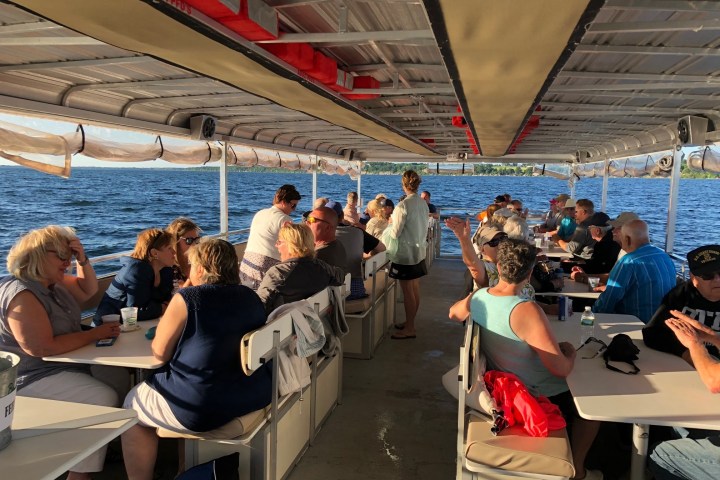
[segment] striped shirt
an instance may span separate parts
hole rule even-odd
[[[674,264],[668,255],[660,249],[650,244],[646,244],[619,259],[610,272],[605,291],[600,296],[593,306],[593,311],[597,313],[613,313],[634,315],[644,323],[648,323],[664,297],[676,284],[676,272]]]

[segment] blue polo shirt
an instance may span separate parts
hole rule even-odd
[[[648,323],[664,297],[670,290],[676,286],[676,272],[674,264],[668,255],[662,250],[650,244],[646,244],[634,251],[623,256],[615,265],[610,272],[606,288],[595,303],[592,310],[597,313],[613,313],[634,315],[644,323]]]

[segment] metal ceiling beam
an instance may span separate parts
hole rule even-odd
[[[677,117],[678,114],[674,112],[668,114],[656,112],[646,112],[638,111],[629,106],[624,110],[563,110],[549,111],[535,112],[534,115],[545,117],[581,116],[589,117],[591,118],[596,115],[610,115],[626,117],[630,117],[639,115],[666,116],[672,116]]]
[[[689,2],[685,0],[607,0],[603,8],[609,9],[630,10],[672,11],[703,12],[720,12],[720,4],[716,1],[693,1]]]
[[[681,31],[720,30],[720,19],[716,18],[704,18],[695,20],[675,20],[652,22],[620,22],[600,23],[592,24],[585,34],[626,33],[647,33]]]
[[[564,70],[559,72],[556,78],[581,78],[592,79],[627,80],[650,81],[658,81],[669,82],[673,81],[682,82],[720,82],[720,77],[715,77],[708,75],[693,75],[671,74],[643,74],[645,73],[614,72],[576,71]]]
[[[435,94],[444,94],[455,93],[451,85],[446,87],[422,87],[400,88],[361,89],[353,89],[352,93],[367,94],[377,94],[385,96],[402,95],[407,95],[412,94],[416,95]]]
[[[277,39],[255,41],[255,43],[262,44],[266,43],[270,44],[279,43],[296,43],[301,42],[315,44],[333,43],[334,44],[346,44],[351,43],[355,44],[368,43],[372,41],[379,42],[402,42],[416,40],[435,40],[431,30],[398,30],[396,31],[376,31],[333,33],[281,33]]]
[[[442,64],[404,63],[392,63],[398,70],[419,70],[438,71],[442,72],[446,71],[446,67]],[[365,72],[383,70],[389,69],[387,65],[383,63],[378,64],[374,64],[354,65],[342,68],[349,72]]]
[[[585,121],[573,120],[566,120],[546,119],[536,128],[541,129],[550,126],[564,126],[568,127],[577,126],[593,126],[627,128],[646,128],[650,121],[644,119],[643,124],[635,123],[629,123],[594,120],[594,119]],[[659,122],[652,126],[658,126],[666,124]]]
[[[700,81],[657,83],[621,84],[575,84],[558,86],[557,88],[562,88],[567,93],[599,90],[610,91],[635,91],[639,90],[676,89],[708,88],[717,89],[720,85],[720,79],[701,82]]]
[[[631,94],[616,92],[599,90],[586,94],[581,94],[574,90],[561,87],[548,89],[548,94],[565,94],[580,95],[598,97],[628,98],[633,99],[643,98],[650,99],[673,100],[685,100],[708,101],[712,101],[716,102],[720,101],[720,95],[708,95],[681,93],[660,93],[634,92]]]
[[[542,102],[541,107],[564,108],[576,108],[593,109],[611,111],[624,111],[630,109],[635,112],[678,114],[679,117],[690,112],[710,114],[714,114],[719,113],[714,109],[692,108],[681,107],[677,108],[651,107],[601,104],[562,102]],[[541,114],[546,112],[543,110],[535,114]]]
[[[23,33],[43,31],[58,29],[63,28],[63,27],[54,23],[46,21],[36,21],[38,22],[33,22],[5,25],[0,26],[0,35]]]
[[[107,46],[107,44],[90,37],[70,36],[65,37],[55,36],[48,36],[46,37],[31,37],[9,38],[4,38],[0,37],[0,46],[5,47],[24,47],[47,46]]]
[[[695,56],[720,56],[720,51],[716,48],[694,47],[661,46],[635,45],[595,45],[581,44],[575,48],[574,53],[597,54],[628,54],[651,55],[672,55]]]
[[[376,115],[379,115],[387,113],[401,113],[406,110],[411,110],[411,113],[418,113],[418,104],[408,105],[396,106],[380,108],[368,108],[365,110]],[[434,109],[444,110],[450,110],[456,115],[462,115],[455,111],[456,109],[456,105],[439,105],[430,103],[425,105]]]
[[[409,113],[386,113],[378,115],[379,117],[384,118],[450,118],[457,115],[457,113],[451,112],[416,112]]]
[[[264,111],[253,108],[251,111],[247,105],[242,105],[238,106],[205,107],[195,108],[174,109],[167,117],[166,123],[171,125],[174,124],[177,117],[182,115],[205,114],[211,114],[218,118],[219,122],[230,118],[237,118],[232,114],[240,110],[248,110],[248,117],[256,118],[271,117],[296,118],[306,118],[307,114],[295,112],[290,110],[286,111]],[[229,115],[221,115],[226,112]]]
[[[142,81],[81,84],[70,87],[64,92],[61,104],[66,105],[72,95],[83,91],[102,90],[131,89],[145,88],[146,89],[159,88],[171,90],[187,89],[188,90],[197,90],[203,87],[203,83],[209,80],[202,77],[182,77],[173,79]],[[223,88],[229,88],[225,85],[211,80],[213,86],[220,86]]]
[[[85,60],[72,60],[56,62],[42,62],[25,64],[5,65],[0,66],[0,72],[13,71],[26,71],[50,69],[63,68],[76,68],[115,65],[128,65],[152,62],[158,60],[145,56],[131,56],[127,57],[120,57]]]
[[[271,105],[268,101],[243,92],[238,91],[237,93],[225,93],[204,95],[187,95],[175,96],[134,99],[125,104],[123,108],[122,115],[127,116],[132,108],[139,105],[165,103],[163,106],[172,107],[166,102],[183,101],[212,100],[223,100],[232,99],[237,101],[242,100],[248,101],[253,100],[258,103],[245,103],[252,106],[262,105]]]

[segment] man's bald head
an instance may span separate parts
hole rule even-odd
[[[624,224],[621,228],[622,242],[622,246],[625,251],[628,252],[634,251],[644,245],[649,243],[649,231],[647,223],[644,221],[639,219],[635,219]]]
[[[323,206],[313,210],[310,215],[314,217],[327,222],[333,227],[337,227],[338,223],[338,217],[335,211],[328,207]]]

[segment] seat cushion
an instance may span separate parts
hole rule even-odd
[[[158,437],[169,438],[206,439],[211,440],[230,440],[241,436],[256,429],[264,420],[269,409],[268,407],[249,413],[241,417],[237,417],[226,424],[216,429],[206,432],[196,434],[186,433],[181,433],[161,428],[157,428]]]
[[[546,438],[533,437],[529,436],[519,427],[515,426],[504,430],[497,436],[493,436],[490,430],[491,422],[488,418],[473,415],[468,415],[465,446],[466,468],[471,471],[480,471],[484,468],[495,468],[509,471],[526,473],[562,476],[572,478],[575,474],[570,446],[565,429],[551,431]]]
[[[345,301],[345,314],[357,314],[366,312],[370,308],[371,304],[371,300],[370,296],[360,299]]]

